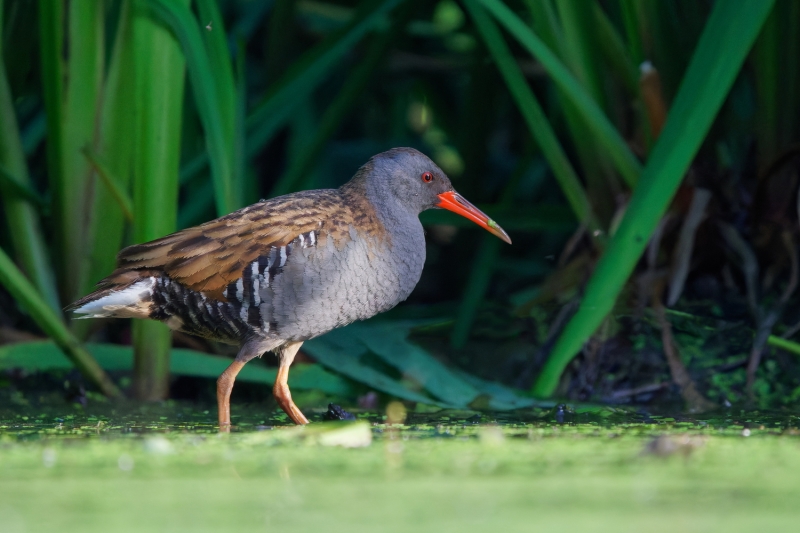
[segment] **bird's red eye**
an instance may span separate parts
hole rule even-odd
[[[425,172],[421,175],[421,179],[425,182],[428,183],[432,181],[433,180],[433,176],[431,172]]]

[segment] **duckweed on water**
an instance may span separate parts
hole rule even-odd
[[[792,414],[730,412],[704,418],[646,416],[608,408],[574,413],[572,423],[555,423],[553,411],[530,411],[497,415],[468,412],[410,413],[404,425],[387,423],[379,414],[359,414],[360,422],[315,424],[305,428],[287,427],[255,410],[239,416],[239,432],[219,436],[213,427],[213,413],[172,403],[127,409],[108,406],[66,413],[41,407],[38,412],[2,413],[0,424],[0,530],[6,532],[61,531],[346,531],[467,531],[485,530],[528,531],[577,529],[589,531],[746,531],[758,527],[769,530],[797,523],[796,497],[800,492],[800,417]],[[335,446],[355,442],[361,447]]]

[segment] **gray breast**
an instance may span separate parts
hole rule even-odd
[[[282,271],[275,278],[269,291],[270,295],[262,301],[262,315],[271,317],[271,334],[285,340],[306,340],[351,322],[368,318],[393,307],[408,297],[419,280],[425,259],[424,235],[419,221],[415,219],[418,232],[411,231],[382,241],[372,240],[351,230],[351,239],[344,239],[344,245],[339,249],[332,238],[320,239],[323,243],[294,252]]]

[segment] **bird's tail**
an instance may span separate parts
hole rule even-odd
[[[126,283],[113,282],[110,277],[100,283],[100,288],[66,307],[65,310],[82,316],[76,318],[103,318],[107,317],[120,318],[149,318],[153,302],[153,290],[156,280],[154,276],[138,277]]]

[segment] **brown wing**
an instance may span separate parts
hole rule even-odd
[[[173,280],[193,290],[224,301],[224,291],[228,285],[241,277],[244,267],[273,247],[285,246],[301,234],[327,226],[335,231],[338,222],[349,217],[350,213],[339,190],[317,190],[297,193],[263,201],[202,225],[187,229],[144,244],[130,246],[118,253],[118,269],[99,284],[102,288],[131,283],[133,272],[149,275],[158,272],[164,272]]]

